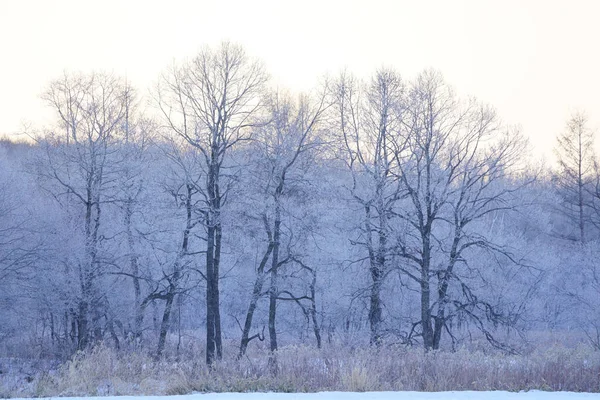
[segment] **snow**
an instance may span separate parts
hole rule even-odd
[[[455,400],[579,400],[600,400],[600,393],[550,392],[539,391],[517,392],[495,391],[460,391],[438,392],[407,392],[330,392],[308,393],[216,393],[170,396],[123,396],[101,397],[65,397],[60,400]],[[16,400],[25,400],[23,399],[12,399]]]

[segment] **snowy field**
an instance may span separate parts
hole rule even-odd
[[[600,393],[550,392],[537,391],[521,392],[491,391],[484,392],[474,391],[426,392],[408,392],[330,392],[308,393],[216,393],[173,396],[122,396],[100,397],[65,397],[60,400],[455,400],[567,400],[585,400],[600,399]],[[25,400],[23,399],[12,399],[16,400]]]

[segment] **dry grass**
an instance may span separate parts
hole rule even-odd
[[[258,391],[305,392],[336,390],[341,391],[401,390],[433,391],[456,390],[506,390],[513,391],[537,389],[550,390],[600,392],[600,353],[587,346],[567,347],[556,345],[534,351],[527,356],[508,356],[500,354],[485,354],[479,351],[435,352],[425,353],[419,349],[402,347],[366,348],[354,350],[332,347],[321,350],[303,346],[292,346],[284,348],[277,353],[278,365],[277,374],[272,374],[268,367],[268,352],[255,350],[239,362],[229,356],[209,370],[204,364],[202,354],[184,361],[163,360],[157,362],[147,355],[136,353],[118,353],[108,347],[100,346],[86,354],[79,354],[56,370],[39,376],[26,385],[14,388],[2,387],[0,397],[165,394],[183,394],[193,392]]]

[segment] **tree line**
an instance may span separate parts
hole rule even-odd
[[[574,114],[556,144],[558,168],[537,167],[527,158],[527,143],[520,130],[503,124],[493,108],[472,98],[460,98],[438,71],[426,70],[408,81],[393,69],[378,69],[368,81],[346,72],[323,80],[311,93],[297,94],[270,86],[266,68],[236,44],[224,43],[216,48],[205,47],[195,57],[167,68],[144,97],[123,78],[109,73],[66,74],[48,85],[41,97],[55,113],[56,124],[28,134],[34,140],[25,145],[3,140],[0,150],[0,316],[0,343],[7,354],[27,340],[44,353],[68,355],[105,340],[117,347],[147,348],[161,358],[170,339],[178,353],[188,337],[202,331],[208,365],[223,357],[224,343],[237,342],[235,353],[242,358],[253,341],[268,339],[271,366],[276,370],[279,344],[311,340],[320,348],[325,341],[342,340],[379,346],[388,342],[422,346],[426,350],[449,348],[480,337],[496,347],[516,352],[525,332],[563,330],[580,332],[600,349],[600,270],[596,263],[600,204],[600,171],[593,152],[593,134],[583,113]]]

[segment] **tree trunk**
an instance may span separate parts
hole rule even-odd
[[[370,328],[370,344],[378,346],[381,344],[381,331],[382,315],[381,292],[383,277],[383,270],[385,263],[385,253],[386,239],[383,230],[383,225],[379,227],[379,244],[376,250],[373,238],[373,232],[374,228],[371,219],[371,207],[365,204],[365,230],[367,237],[367,248],[369,256],[369,271],[371,279],[369,313],[368,315]],[[380,216],[380,225],[382,220]]]
[[[127,201],[125,213],[125,222],[126,228],[131,272],[134,291],[134,337],[135,341],[141,341],[142,337],[142,328],[144,316],[141,307],[141,288],[139,276],[139,267],[138,258],[135,249],[134,239],[131,224],[131,219],[133,211],[132,206],[133,201],[130,197]]]
[[[79,303],[77,313],[76,332],[77,330],[77,350],[84,350],[88,345],[89,340],[88,329],[88,317],[89,307],[87,301],[82,299]]]
[[[182,259],[188,253],[189,239],[190,232],[192,228],[192,206],[193,186],[186,184],[186,226],[183,232],[181,249],[173,266],[173,273],[168,288],[167,293],[163,296],[159,296],[165,300],[165,308],[163,314],[159,336],[159,341],[157,349],[156,357],[160,358],[164,349],[166,341],[166,336],[170,326],[173,301],[180,287],[179,283],[182,276],[182,269],[181,265]],[[146,302],[145,300],[144,307]]]
[[[207,229],[207,242],[206,265],[206,279],[207,281],[206,288],[206,361],[207,365],[212,365],[215,360],[216,348],[216,335],[215,326],[214,303],[214,283],[214,238],[215,230],[213,226],[211,226],[212,220]]]
[[[446,323],[446,317],[445,313],[448,302],[448,290],[450,281],[452,277],[454,265],[458,256],[458,247],[460,240],[460,229],[457,222],[456,224],[454,238],[451,249],[447,268],[440,277],[440,281],[438,285],[438,310],[437,315],[434,319],[434,328],[432,348],[435,350],[439,349],[443,329]]]
[[[423,238],[422,262],[421,275],[421,280],[420,284],[421,288],[421,318],[423,342],[425,350],[428,351],[433,348],[433,330],[431,318],[430,299],[430,283],[429,279],[430,261],[430,248],[429,237],[426,233]]]
[[[280,240],[281,218],[281,213],[278,196],[276,196],[275,214],[273,234],[273,247],[272,262],[270,278],[269,303],[269,315],[268,324],[270,344],[270,348],[269,367],[272,374],[276,375],[278,370],[276,354],[275,353],[278,348],[276,326],[276,318],[277,298],[279,294],[278,289],[278,272]]]
[[[439,306],[437,315],[434,318],[434,326],[433,335],[432,348],[435,350],[439,349],[440,344],[442,335],[443,328],[446,322],[445,313],[445,307],[447,303],[447,297],[445,293],[444,293],[447,289],[447,284],[445,284],[446,288],[439,290]]]
[[[321,334],[320,329],[320,325],[317,318],[316,299],[316,289],[315,291],[316,283],[316,272],[314,269],[312,272],[313,277],[312,281],[310,285],[311,300],[310,313],[312,319],[314,332],[317,343],[317,347],[320,349],[322,345]]]
[[[166,337],[170,324],[170,318],[172,307],[173,301],[175,296],[171,287],[169,293],[167,296],[160,330],[159,339],[156,355],[156,358],[159,359],[164,351],[166,341]]]
[[[222,334],[221,329],[220,306],[219,276],[220,270],[220,260],[222,237],[222,232],[220,218],[220,212],[217,217],[217,221],[218,221],[215,232],[215,245],[214,268],[214,281],[213,283],[214,287],[213,291],[214,299],[214,305],[215,341],[216,352],[218,361],[222,359]]]
[[[94,334],[97,338],[101,335],[98,324],[100,311],[97,297],[95,298],[94,282],[97,272],[95,271],[98,248],[98,233],[100,225],[100,199],[98,194],[94,195],[93,189],[95,174],[93,168],[88,178],[86,192],[86,199],[85,204],[86,208],[85,219],[85,261],[80,267],[81,297],[78,308],[78,318],[77,322],[78,338],[78,350],[82,350],[89,346]]]
[[[265,278],[264,269],[273,250],[274,244],[272,240],[270,240],[266,251],[261,261],[257,270],[257,276],[254,284],[252,296],[250,302],[246,316],[239,350],[238,359],[244,356],[250,341],[250,332],[254,313],[256,309],[258,301],[261,296]]]
[[[579,167],[578,188],[578,210],[579,214],[578,216],[579,221],[580,239],[582,243],[585,243],[584,220],[584,199],[583,192],[584,188],[582,172],[582,166],[580,161]]]
[[[382,274],[379,265],[376,263],[370,267],[370,272],[372,281],[370,297],[369,320],[371,333],[370,338],[370,344],[379,346],[381,343],[381,335],[380,331],[382,319],[382,309],[380,296],[381,294],[381,288]]]
[[[433,349],[433,331],[431,319],[431,312],[429,307],[430,303],[430,288],[429,281],[422,278],[423,280],[421,283],[421,317],[422,331],[423,341],[424,347],[426,351]]]
[[[278,291],[278,267],[279,259],[280,237],[280,230],[281,220],[279,204],[276,204],[273,237],[273,249],[271,270],[270,277],[269,304],[269,322],[268,320],[270,343],[270,349],[272,353],[277,350],[276,316],[276,312]]]
[[[210,167],[208,174],[208,191],[210,203],[207,218],[207,242],[206,265],[207,290],[206,295],[207,310],[206,317],[207,321],[206,350],[206,363],[211,366],[214,361],[222,358],[222,347],[219,302],[219,269],[221,245],[222,233],[220,217],[220,211],[221,201],[218,182],[219,170],[219,166],[213,163]],[[218,157],[213,153],[213,161]]]

